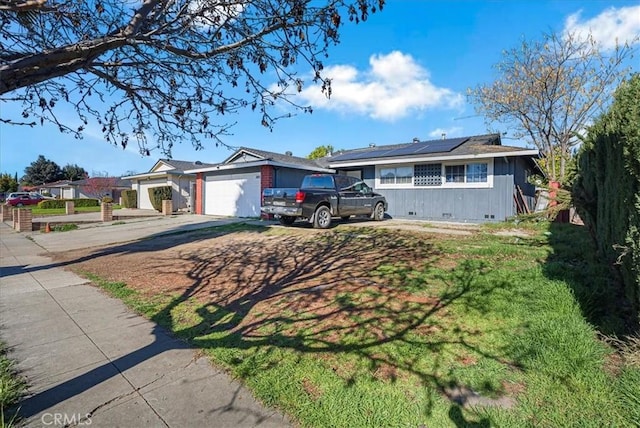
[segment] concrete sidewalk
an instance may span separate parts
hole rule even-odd
[[[34,233],[30,239],[0,222],[0,337],[11,348],[10,357],[18,362],[18,367],[29,383],[29,395],[22,401],[20,412],[28,427],[74,426],[111,427],[280,427],[291,425],[281,413],[262,407],[246,389],[213,366],[184,343],[173,338],[161,328],[128,310],[120,301],[109,297],[73,273],[52,266],[45,250],[57,251],[131,240],[157,233],[172,232],[211,225],[212,219],[200,216],[182,216],[192,222],[173,222],[169,219],[123,225],[112,226],[100,233],[90,229],[48,234]],[[99,239],[89,240],[89,236],[103,236]]]

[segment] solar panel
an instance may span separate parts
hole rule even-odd
[[[449,152],[468,140],[468,138],[455,138],[457,139],[435,140],[408,144],[402,147],[391,149],[378,148],[378,149],[358,151],[339,155],[333,157],[331,161],[342,161],[359,160],[373,158],[392,157],[434,153]]]
[[[390,151],[387,149],[378,149],[380,150],[362,151],[342,154],[337,156],[332,157],[332,161],[354,160],[359,159],[363,159],[375,157],[382,157]]]
[[[467,140],[467,138],[456,138],[458,139],[443,140],[432,142],[429,144],[419,148],[415,153],[418,154],[422,154],[444,152],[449,152],[456,148]]]

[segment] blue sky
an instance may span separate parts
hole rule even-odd
[[[314,112],[279,121],[272,132],[260,125],[260,116],[246,111],[231,118],[238,123],[224,141],[231,146],[246,146],[283,153],[289,151],[298,156],[306,156],[318,145],[332,145],[336,150],[364,147],[372,143],[379,145],[410,142],[415,136],[423,140],[437,138],[444,132],[449,137],[481,134],[487,131],[483,118],[478,116],[465,97],[467,88],[491,82],[495,77],[492,66],[500,61],[503,50],[517,47],[523,39],[540,38],[544,32],[585,31],[591,28],[596,39],[607,45],[618,39],[629,39],[640,34],[640,5],[639,1],[561,0],[464,1],[388,0],[383,12],[372,15],[367,22],[357,25],[347,23],[343,28],[340,45],[333,47],[324,65],[334,82],[332,99],[327,100],[316,87],[306,86],[298,103],[314,105]],[[150,157],[141,157],[134,142],[127,150],[107,144],[98,131],[90,127],[82,140],[58,132],[52,124],[30,128],[0,124],[0,171],[22,176],[25,168],[41,154],[60,165],[77,164],[89,171],[121,175],[127,172],[147,172],[162,154],[154,151]],[[173,159],[220,163],[233,152],[205,141],[205,149],[197,151],[187,142],[174,146]],[[638,52],[630,64],[634,71],[640,71]],[[521,145],[519,141],[503,140],[504,145]],[[4,103],[0,108],[11,112],[15,107]]]

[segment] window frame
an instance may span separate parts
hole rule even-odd
[[[404,163],[402,164],[380,165],[376,165],[375,188],[386,189],[395,189],[399,188],[404,189],[410,189],[414,188],[413,182],[414,182],[414,163]],[[393,176],[394,183],[386,183],[382,181],[383,179],[382,175],[383,171],[388,171],[393,170],[394,178]],[[398,169],[406,169],[412,175],[409,177],[406,175],[398,177],[398,173]],[[409,178],[409,182],[398,182],[398,178],[400,178],[405,181]]]
[[[443,162],[443,182],[441,188],[493,188],[493,181],[494,159],[486,159],[481,160],[472,160]],[[486,164],[486,181],[467,181],[468,175],[468,165]],[[446,166],[464,165],[464,172],[462,176],[464,180],[463,182],[446,182]]]
[[[429,190],[459,188],[493,188],[494,178],[494,165],[495,159],[491,158],[486,158],[475,160],[462,160],[442,161],[410,163],[394,164],[376,165],[375,189],[420,189]],[[432,164],[441,164],[441,183],[438,185],[415,185],[415,166],[419,165]],[[475,165],[478,164],[486,164],[486,181],[467,181],[468,165]],[[460,182],[446,182],[446,168],[457,165],[464,165],[464,171],[462,175],[464,181]],[[412,177],[410,183],[397,183],[397,168],[406,168],[411,168]],[[382,183],[382,171],[394,170],[394,183]]]

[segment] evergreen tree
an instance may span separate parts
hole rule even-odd
[[[9,173],[4,173],[0,175],[0,192],[14,192],[18,190],[18,183],[16,179],[12,177]]]
[[[25,175],[22,179],[23,182],[29,185],[39,185],[56,181],[64,178],[61,168],[54,162],[45,158],[43,155],[39,155],[38,159],[25,168]]]
[[[622,84],[615,93],[614,101],[609,110],[595,122],[590,129],[579,154],[578,165],[578,172],[573,191],[573,198],[580,210],[580,214],[594,237],[599,253],[606,263],[614,268],[625,285],[624,292],[636,311],[640,310],[640,106],[638,102],[640,98],[640,73],[635,73],[630,79]]]
[[[309,159],[316,159],[320,158],[325,157],[333,153],[334,149],[333,146],[329,145],[322,145],[317,147],[306,157]]]
[[[72,181],[79,180],[86,178],[88,174],[85,169],[81,167],[76,164],[68,164],[62,168],[62,174],[64,179]]]

